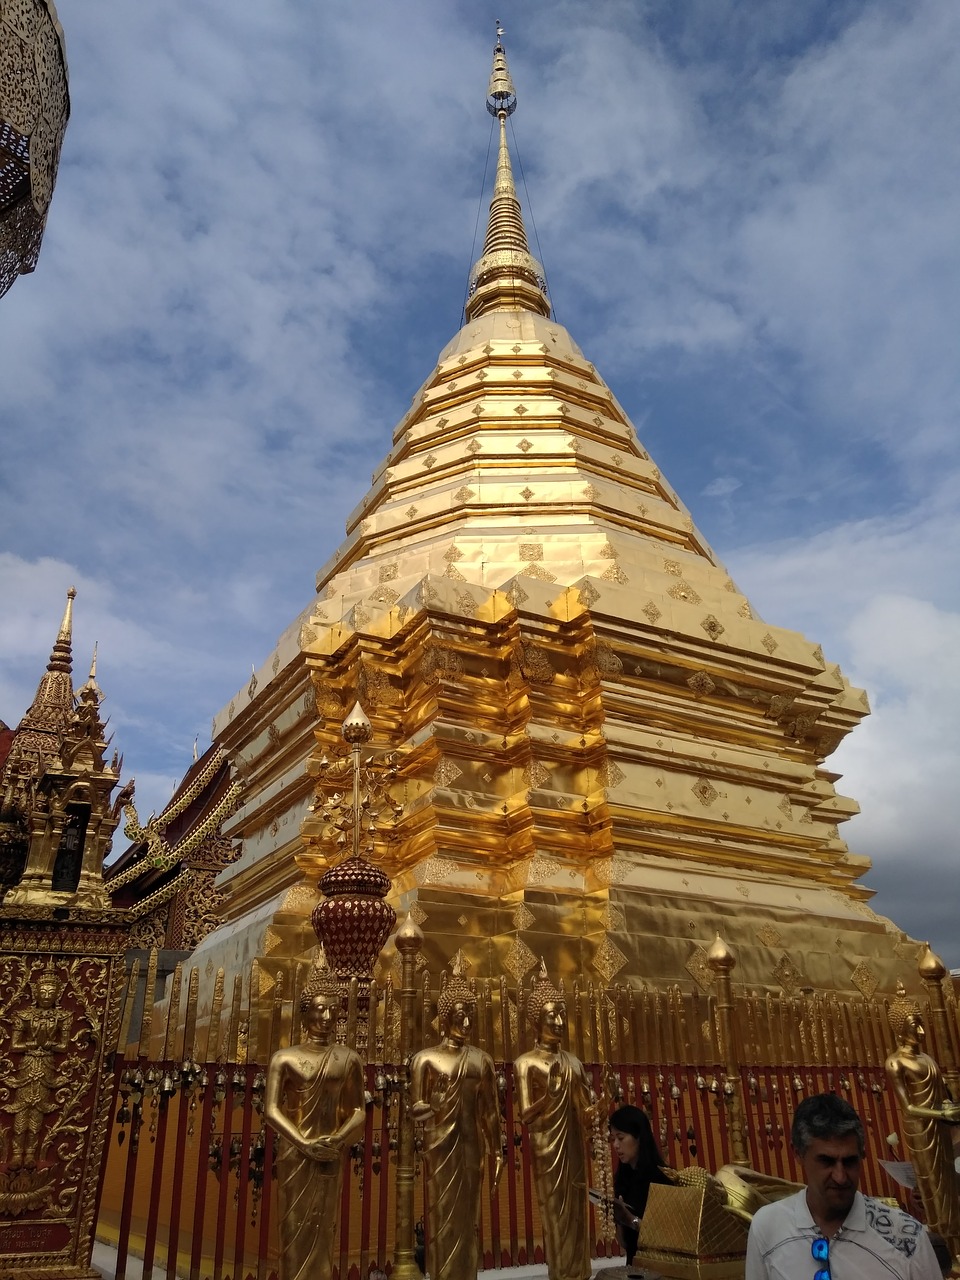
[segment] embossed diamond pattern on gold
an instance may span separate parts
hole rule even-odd
[[[511,943],[504,957],[504,966],[517,982],[521,981],[526,974],[538,962],[537,957],[522,939],[515,938]]]
[[[706,952],[702,946],[697,946],[687,959],[685,966],[686,970],[703,990],[709,992],[715,984],[716,977],[708,962]]]
[[[627,959],[623,952],[606,936],[598,947],[594,957],[594,967],[603,978],[605,982],[610,983],[614,977],[627,963]]]
[[[558,864],[550,859],[538,854],[526,865],[526,885],[535,885],[554,878],[558,871]]]
[[[794,995],[799,989],[803,981],[803,974],[784,952],[773,971],[773,975],[776,981],[788,995]]]
[[[879,976],[866,961],[861,960],[854,969],[851,975],[851,980],[867,1001],[872,999],[879,984]]]
[[[601,884],[608,885],[619,884],[626,880],[631,869],[631,864],[626,858],[614,855],[608,859],[604,859],[593,865],[598,880]]]
[[[544,767],[539,761],[532,761],[523,771],[523,780],[529,786],[535,788],[541,788],[549,781],[550,775],[549,770]]]
[[[615,904],[608,902],[604,907],[601,913],[601,923],[604,929],[613,932],[620,932],[626,929],[626,918],[623,908]]]
[[[693,793],[700,801],[705,806],[709,806],[717,799],[719,794],[716,789],[707,778],[700,778],[695,784],[692,789]]]
[[[414,875],[419,885],[434,884],[442,884],[448,880],[455,868],[449,860],[437,857],[431,857],[419,863],[415,869]]]
[[[517,904],[511,915],[511,919],[515,928],[519,931],[528,930],[535,922],[535,916],[522,902]]]

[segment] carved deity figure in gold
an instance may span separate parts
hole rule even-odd
[[[458,973],[446,985],[437,1003],[441,1043],[416,1053],[411,1062],[411,1114],[424,1125],[423,1157],[428,1201],[426,1265],[430,1280],[475,1280],[480,1265],[477,1227],[484,1165],[490,1155],[496,1159],[490,1194],[494,1194],[502,1171],[501,1130],[495,1066],[491,1056],[468,1042],[477,1011],[476,996]]]
[[[886,1071],[901,1104],[905,1142],[915,1170],[918,1188],[931,1226],[943,1236],[954,1258],[960,1257],[960,1187],[955,1168],[950,1125],[960,1122],[960,1102],[951,1099],[937,1062],[921,1049],[925,1034],[918,1005],[907,997],[902,983],[898,982],[897,995],[890,1007],[888,1017],[898,1047],[886,1060]]]
[[[59,1109],[63,1099],[58,1099],[56,1091],[64,1085],[55,1068],[54,1054],[67,1050],[72,1022],[71,1015],[56,1005],[62,987],[53,971],[45,968],[32,984],[34,1003],[17,1011],[13,1018],[11,1049],[22,1053],[18,1071],[4,1082],[10,1099],[1,1109],[12,1116],[10,1168],[33,1167],[43,1154],[42,1130],[46,1116]]]
[[[365,1116],[363,1065],[356,1052],[333,1041],[341,998],[335,977],[327,967],[321,951],[299,1001],[304,1040],[272,1055],[266,1080],[265,1117],[280,1137],[278,1168],[281,1280],[328,1280],[339,1252],[336,1243],[342,1181],[351,1145],[363,1131]]]
[[[596,1114],[597,1102],[582,1062],[560,1047],[567,1013],[563,996],[548,979],[542,962],[540,975],[528,998],[525,1015],[536,1032],[536,1046],[516,1059],[514,1066],[520,1117],[529,1133],[533,1175],[543,1228],[549,1280],[587,1280],[591,1273],[591,1253],[588,1229],[588,1161],[585,1139]]]

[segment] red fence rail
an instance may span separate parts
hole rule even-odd
[[[205,1064],[184,1072],[182,1063],[137,1061],[117,1063],[110,1151],[97,1234],[117,1247],[116,1280],[152,1280],[154,1266],[164,1268],[167,1280],[275,1280],[279,1266],[273,1179],[274,1137],[261,1118],[265,1071],[259,1064]],[[896,1107],[881,1069],[852,1066],[785,1067],[743,1066],[739,1083],[745,1105],[750,1161],[757,1170],[793,1181],[801,1178],[789,1144],[789,1124],[797,1101],[809,1093],[833,1090],[848,1098],[862,1117],[869,1136],[863,1181],[865,1190],[883,1196],[897,1193],[878,1161],[889,1153],[886,1138],[897,1129]],[[353,1150],[343,1189],[337,1280],[362,1280],[375,1267],[390,1273],[394,1248],[395,1163],[401,1070],[387,1063],[367,1067],[367,1088],[375,1101],[368,1109],[364,1139]],[[723,1068],[669,1064],[589,1065],[596,1089],[606,1081],[624,1100],[648,1109],[667,1162],[676,1168],[696,1163],[712,1170],[732,1159]],[[479,1236],[484,1267],[511,1267],[542,1260],[542,1237],[526,1134],[517,1121],[511,1065],[500,1068],[507,1166],[495,1199],[484,1203]],[[611,1177],[604,1125],[594,1136],[594,1179],[601,1185]],[[596,1256],[612,1256],[620,1252],[597,1216],[591,1222]],[[418,1178],[415,1218],[424,1215],[422,1182]]]

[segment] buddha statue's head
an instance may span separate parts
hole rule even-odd
[[[541,961],[540,973],[528,997],[526,1005],[526,1014],[528,1021],[536,1032],[538,1043],[549,1048],[559,1048],[566,1023],[566,1005],[563,995],[547,977],[545,964]]]
[[[455,975],[446,984],[438,1000],[438,1020],[441,1032],[444,1037],[462,1043],[469,1039],[470,1032],[476,1020],[477,1005],[476,996],[461,976]]]

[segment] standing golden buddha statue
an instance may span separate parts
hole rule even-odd
[[[329,1280],[337,1254],[336,1236],[343,1176],[350,1146],[363,1131],[365,1119],[364,1071],[358,1053],[334,1042],[337,1017],[342,1003],[336,979],[320,949],[299,1004],[304,1040],[272,1055],[268,1069],[265,1097],[265,1119],[281,1137],[277,1169],[279,1194],[280,1280]]]
[[[520,1118],[529,1131],[533,1175],[542,1219],[549,1280],[587,1280],[591,1273],[591,1253],[588,1226],[588,1159],[585,1139],[596,1113],[597,1101],[581,1061],[560,1047],[566,1018],[566,1006],[562,995],[548,979],[542,961],[540,975],[527,1000],[526,1017],[536,1032],[536,1046],[516,1059],[514,1066]]]
[[[427,1189],[427,1272],[432,1280],[474,1280],[480,1267],[477,1229],[484,1161],[494,1155],[496,1162],[489,1194],[494,1195],[502,1171],[501,1128],[495,1065],[489,1054],[467,1043],[477,1012],[476,997],[461,976],[455,973],[438,998],[438,1014],[441,1042],[414,1055],[411,1062],[410,1107],[413,1119],[424,1124],[423,1160]]]
[[[889,1008],[888,1019],[898,1047],[886,1060],[886,1071],[902,1107],[904,1135],[908,1153],[913,1161],[918,1187],[931,1227],[943,1236],[954,1259],[960,1257],[960,1192],[949,1125],[960,1122],[960,1102],[951,1099],[937,1062],[920,1048],[925,1035],[918,1004],[907,998],[902,982],[898,982],[896,997]]]

